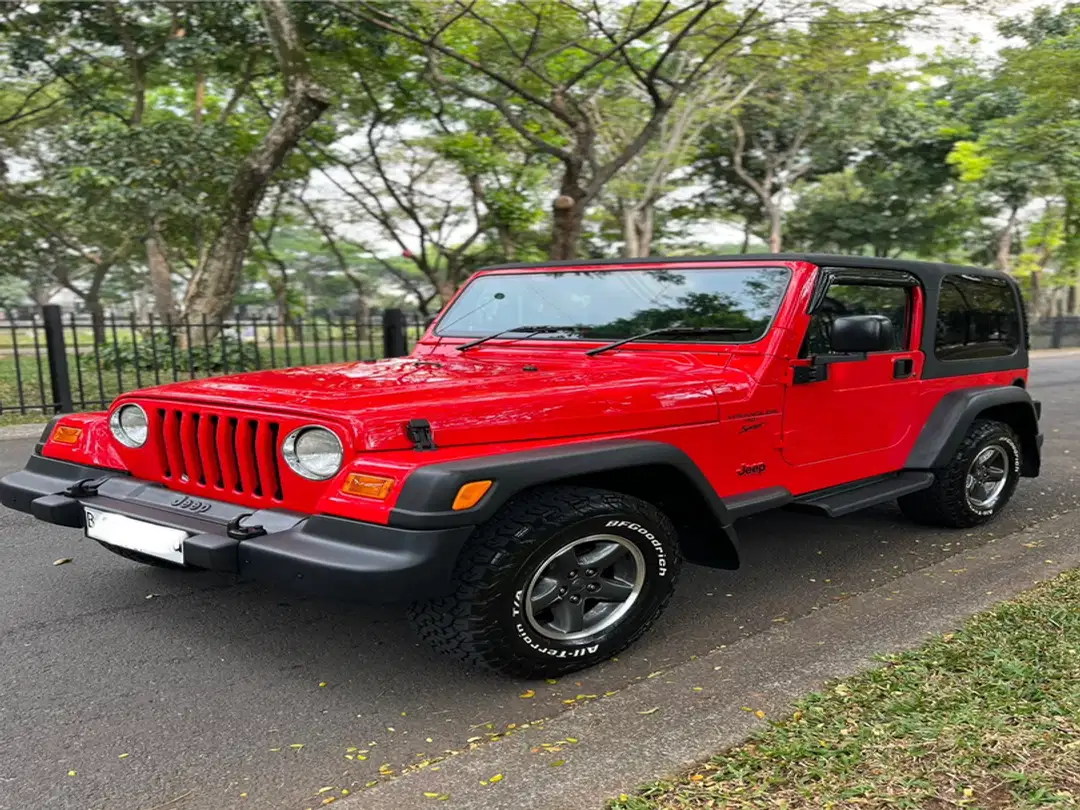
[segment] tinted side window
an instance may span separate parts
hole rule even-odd
[[[1012,355],[1020,345],[1021,324],[1016,297],[1012,289],[1005,280],[989,277],[950,275],[943,279],[936,324],[935,355],[939,360],[966,360],[998,357]]]
[[[885,315],[893,324],[894,343],[892,350],[901,352],[907,345],[907,333],[910,293],[909,288],[901,287],[836,282],[830,285],[827,294],[812,317],[807,340],[807,354],[812,355],[830,354],[830,339],[832,324],[837,317],[853,315]]]

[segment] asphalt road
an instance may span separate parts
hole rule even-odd
[[[0,518],[0,810],[47,808],[199,810],[241,807],[302,810],[381,778],[379,766],[401,767],[468,746],[467,740],[568,709],[565,700],[617,690],[632,681],[939,560],[978,549],[993,538],[1080,506],[1080,355],[1034,360],[1032,388],[1044,402],[1044,477],[1023,481],[1009,509],[987,531],[937,532],[904,523],[893,506],[838,521],[785,513],[761,515],[740,526],[746,555],[738,573],[689,568],[671,608],[656,629],[618,660],[553,684],[522,683],[465,671],[416,643],[399,609],[372,608],[306,599],[219,575],[150,569],[115,557],[73,531],[52,527],[3,509]],[[33,441],[0,441],[0,474],[20,466]]]

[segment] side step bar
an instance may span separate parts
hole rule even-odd
[[[906,471],[894,476],[878,478],[858,484],[844,486],[807,494],[794,500],[789,508],[823,513],[830,517],[840,517],[870,506],[894,500],[901,496],[913,493],[930,487],[934,481],[934,473],[925,471]]]

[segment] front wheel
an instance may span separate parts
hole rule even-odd
[[[553,677],[590,666],[626,648],[657,619],[671,597],[681,561],[673,525],[665,515],[645,501],[618,493],[583,487],[548,487],[535,490],[507,505],[492,520],[480,527],[463,549],[454,571],[455,590],[450,596],[414,604],[409,615],[419,635],[438,651],[448,653],[470,664],[526,678]]]

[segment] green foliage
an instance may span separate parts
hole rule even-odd
[[[789,238],[794,245],[882,256],[908,255],[917,257],[963,259],[984,219],[994,212],[972,189],[961,183],[949,160],[956,160],[958,138],[967,137],[973,130],[962,114],[963,96],[955,81],[934,86],[894,87],[882,100],[873,136],[864,143],[865,153],[847,169],[824,176],[803,191],[800,202],[789,218]],[[986,165],[975,165],[972,147],[963,152],[969,162],[964,172],[986,171]]]
[[[916,65],[904,57],[914,16],[899,3],[865,12],[826,2],[800,7],[711,5],[680,39],[690,9],[653,0],[616,4],[482,2],[471,4],[290,3],[316,80],[334,91],[334,104],[280,169],[256,219],[239,302],[273,307],[284,315],[351,307],[358,301],[437,307],[478,268],[495,263],[542,260],[559,251],[552,202],[569,195],[584,224],[579,255],[612,256],[635,221],[657,253],[700,251],[701,220],[733,222],[755,237],[751,249],[768,238],[774,214],[786,247],[986,262],[1011,257],[1015,271],[1050,288],[1074,283],[1080,271],[1080,2],[1037,8],[999,25],[1010,44],[994,59],[970,56],[961,42]],[[43,300],[58,289],[72,289],[89,306],[126,302],[147,286],[147,237],[156,232],[179,291],[203,260],[220,224],[238,168],[280,111],[283,83],[257,3],[90,0],[78,3],[9,2],[0,11],[0,243],[5,301]],[[735,166],[739,124],[744,136],[741,174]]]
[[[172,335],[158,329],[152,337],[147,330],[133,340],[128,339],[112,341],[82,354],[81,359],[84,368],[94,368],[97,361],[103,371],[114,371],[118,369],[128,372],[170,368],[174,357],[178,370],[200,374],[213,374],[254,370],[267,362],[259,357],[254,345],[244,343],[234,332],[224,331],[222,338],[209,344],[198,342],[199,338],[188,349],[182,345],[180,331]],[[194,332],[197,337],[200,331],[196,327]]]

